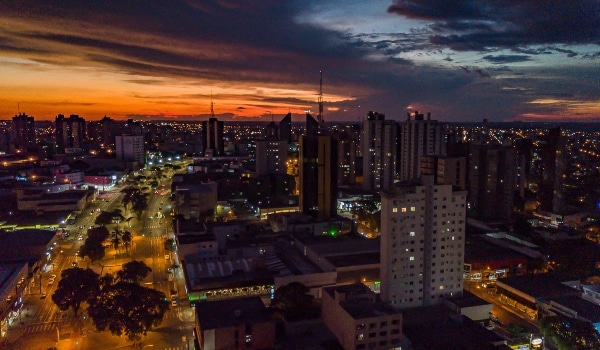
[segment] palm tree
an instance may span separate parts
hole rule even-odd
[[[111,243],[116,252],[117,251],[120,246],[122,233],[118,229],[116,230],[111,233]]]
[[[126,249],[126,251],[127,253],[130,246],[132,240],[132,236],[130,232],[128,231],[124,231],[121,237],[121,241],[122,241]]]

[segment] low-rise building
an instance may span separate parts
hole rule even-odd
[[[21,262],[19,263],[14,263],[0,264],[0,301],[7,301],[5,302],[0,302],[0,345],[1,345],[10,325],[17,321],[23,302],[23,298],[25,289],[28,285],[28,267],[27,262]]]
[[[232,349],[273,349],[275,345],[275,325],[266,307],[258,297],[250,297],[246,298],[196,303],[195,333],[201,350]]]
[[[379,301],[376,294],[363,284],[358,283],[324,288],[322,300],[322,314],[326,325],[336,336],[343,348],[348,350],[363,349],[386,349],[400,348],[402,339],[402,313]]]

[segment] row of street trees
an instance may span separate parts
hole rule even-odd
[[[76,267],[63,270],[57,289],[52,296],[52,300],[60,310],[65,311],[72,309],[76,317],[83,304],[87,304],[87,313],[98,331],[108,330],[113,334],[118,336],[125,335],[134,341],[162,322],[165,312],[170,308],[165,293],[138,285],[152,270],[141,261],[132,261],[123,265],[116,278],[109,274],[102,276],[90,269],[84,269]]]

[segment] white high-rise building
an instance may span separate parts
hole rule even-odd
[[[389,120],[385,120],[385,115],[375,112],[369,112],[367,120],[364,120],[362,140],[363,168],[363,189],[372,191],[389,190],[393,186],[396,169],[396,146],[398,125],[395,121]]]
[[[115,137],[116,156],[118,161],[133,162],[137,162],[144,165],[145,159],[144,140],[144,136],[132,135],[122,135]]]
[[[420,177],[421,156],[444,156],[446,152],[442,124],[435,120],[431,120],[429,112],[426,119],[417,111],[413,113],[408,113],[408,119],[404,122],[400,124],[400,141],[399,168],[400,181],[411,181]]]
[[[400,309],[431,305],[441,302],[443,298],[459,295],[463,289],[463,274],[466,209],[466,191],[453,191],[452,185],[435,185],[433,175],[422,176],[420,184],[397,183],[392,191],[381,192],[381,261],[380,265],[381,291],[381,298],[392,306]]]

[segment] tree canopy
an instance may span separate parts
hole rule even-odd
[[[98,240],[88,237],[80,248],[79,253],[80,257],[89,257],[92,262],[102,259],[105,255],[105,249],[102,243],[102,241]]]
[[[101,226],[105,226],[110,224],[117,223],[123,221],[124,217],[119,209],[116,209],[110,212],[104,211],[103,211],[98,215],[95,221],[95,224]]]
[[[147,277],[150,272],[153,270],[143,262],[134,260],[130,262],[123,264],[121,270],[116,273],[120,281],[129,282],[139,284],[140,281]]]
[[[120,281],[112,285],[107,286],[91,301],[88,310],[88,314],[98,330],[103,331],[107,329],[114,335],[127,335],[131,340],[141,335],[146,335],[147,332],[161,323],[165,312],[170,308],[165,294],[154,289],[146,288],[134,283]]]
[[[91,299],[99,291],[99,275],[90,269],[84,269],[77,267],[73,268],[65,269],[61,274],[61,279],[58,284],[58,287],[51,298],[60,310],[65,311],[72,308],[76,316],[82,303]]]
[[[294,321],[309,316],[309,311],[314,308],[313,301],[314,297],[310,293],[309,288],[298,282],[294,282],[276,289],[275,295],[270,305],[283,313],[287,321]]]
[[[600,336],[591,323],[561,315],[542,318],[539,323],[541,331],[553,340],[560,350],[587,350],[600,349]]]

